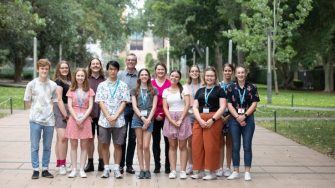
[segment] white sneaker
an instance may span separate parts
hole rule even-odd
[[[204,171],[193,171],[193,175],[190,177],[193,179],[200,179],[204,177],[205,176]]]
[[[224,171],[221,167],[220,169],[216,170],[216,176],[221,177],[224,175]]]
[[[176,172],[177,171],[173,170],[169,173],[169,179],[175,179],[176,177]]]
[[[110,170],[105,168],[102,174],[101,178],[109,178],[110,176]]]
[[[251,179],[251,175],[250,172],[245,172],[245,179],[244,177],[245,181],[251,181],[252,177]]]
[[[201,179],[206,180],[213,180],[217,179],[216,173],[210,172],[209,173]]]
[[[228,168],[224,168],[223,171],[223,176],[228,177],[232,174],[231,170]]]
[[[185,171],[181,171],[180,174],[180,179],[187,179],[187,173]]]
[[[186,170],[186,174],[188,175],[192,174],[193,170],[193,166],[191,165],[189,165]]]
[[[66,171],[65,165],[64,167],[63,165],[59,167],[59,174],[62,175],[66,175],[67,173],[67,169]]]
[[[122,179],[123,178],[121,173],[119,169],[115,169],[114,172],[114,177],[117,179]]]
[[[230,180],[237,179],[239,178],[239,173],[235,171],[226,179]]]
[[[68,174],[68,178],[72,178],[76,177],[77,173],[76,169],[73,169],[69,175]]]
[[[80,177],[83,178],[87,178],[87,176],[84,170],[82,168],[79,172]]]

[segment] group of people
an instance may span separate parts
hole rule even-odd
[[[241,65],[234,67],[230,64],[225,64],[223,68],[223,81],[217,83],[218,77],[216,70],[211,67],[204,69],[202,79],[198,65],[190,66],[189,75],[186,85],[181,84],[182,75],[180,71],[172,70],[168,78],[166,65],[158,62],[155,66],[154,78],[152,78],[149,70],[144,68],[140,70],[136,70],[137,58],[135,54],[128,54],[126,60],[126,69],[121,71],[118,61],[109,61],[106,66],[107,78],[105,79],[101,61],[96,58],[90,61],[87,70],[79,68],[75,71],[72,78],[69,64],[65,61],[59,62],[56,67],[54,82],[47,77],[51,64],[47,59],[40,59],[37,64],[38,77],[28,83],[25,93],[24,100],[31,108],[29,121],[30,125],[31,155],[33,170],[32,179],[39,179],[39,141],[43,137],[42,177],[54,178],[52,174],[48,171],[54,127],[56,128],[57,138],[55,150],[59,174],[63,175],[67,174],[66,165],[67,147],[70,139],[72,170],[67,176],[72,179],[78,175],[83,178],[87,177],[86,173],[94,170],[94,136],[98,137],[98,171],[102,171],[101,178],[108,178],[113,171],[115,179],[123,178],[124,166],[127,173],[134,174],[133,159],[136,147],[139,166],[138,179],[151,179],[150,162],[150,144],[152,136],[152,149],[154,160],[154,173],[160,173],[161,167],[161,154],[160,141],[163,133],[165,144],[165,171],[170,179],[180,178],[185,180],[190,174],[192,179],[212,180],[225,175],[229,180],[239,178],[241,136],[243,140],[245,175],[244,180],[251,180],[250,170],[252,161],[252,139],[255,128],[254,114],[259,98],[256,86],[246,81],[247,69]],[[110,165],[110,147],[112,139],[114,148],[114,164]],[[177,174],[177,154],[179,148],[180,172]],[[79,168],[77,164],[78,143],[80,143],[80,153]],[[233,160],[233,169],[230,168]],[[236,78],[233,82],[234,72]]]

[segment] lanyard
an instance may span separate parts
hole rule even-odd
[[[147,100],[147,91],[145,95],[143,93],[143,89],[142,88],[140,89],[141,93],[141,97],[143,106],[146,106]]]
[[[246,90],[244,87],[243,91],[243,95],[241,95],[240,89],[238,89],[240,100],[240,105],[242,106],[244,102]]]
[[[110,90],[111,96],[113,99],[114,97],[116,92],[119,85],[119,81],[120,83],[119,79],[116,84],[115,88],[113,92]]]
[[[193,99],[195,97],[194,84],[191,83],[191,88]],[[197,89],[201,88],[200,87],[200,83],[198,83],[198,85]]]
[[[215,86],[214,86],[207,95],[207,89],[205,86],[204,90],[205,88],[205,102],[206,106],[208,103],[208,98],[211,93],[213,90]]]
[[[223,82],[225,81],[222,81],[221,84],[220,84],[222,89],[224,90],[225,94],[227,94],[227,89],[229,85],[229,83],[227,84]]]
[[[86,97],[86,93],[81,94],[83,93],[78,90],[80,89],[77,89],[76,92],[77,102],[79,106],[80,109],[83,108],[85,99]]]

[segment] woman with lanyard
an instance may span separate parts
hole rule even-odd
[[[192,128],[188,114],[189,107],[190,101],[189,94],[190,94],[187,88],[183,88],[180,83],[181,75],[180,71],[174,69],[170,75],[171,87],[165,89],[162,96],[163,98],[163,107],[166,117],[163,130],[163,135],[169,138],[169,158],[171,167],[171,171],[169,175],[169,179],[175,179],[177,175],[176,171],[177,155],[177,149],[179,146],[180,154],[180,179],[186,179],[187,177],[186,171],[187,157],[187,140],[192,133]]]
[[[231,171],[230,169],[232,157],[232,145],[231,134],[230,134],[228,121],[230,117],[229,113],[228,108],[226,108],[222,117],[223,125],[223,132],[222,130],[223,135],[221,143],[220,162],[220,169],[217,170],[217,176],[221,177],[223,176],[227,177],[231,175]],[[219,83],[221,87],[224,91],[227,96],[227,92],[228,86],[232,83],[232,79],[233,71],[234,69],[232,64],[224,64],[223,69],[223,81]],[[226,168],[223,167],[225,158],[226,158]],[[226,149],[226,154],[225,152]]]
[[[84,168],[85,163],[87,159],[88,139],[92,137],[91,122],[92,120],[90,116],[93,106],[93,97],[95,94],[93,90],[89,87],[88,78],[87,74],[85,70],[79,68],[75,73],[70,89],[67,94],[68,98],[68,105],[71,116],[70,117],[66,129],[66,137],[70,139],[71,147],[71,154],[72,170],[68,177],[72,178],[76,177],[77,173],[77,156],[78,140],[80,139],[81,152],[80,161],[80,169],[79,173],[80,177],[85,178],[87,177]]]
[[[194,97],[197,91],[201,86],[200,67],[199,69],[198,65],[192,65],[189,71],[189,77],[187,83],[184,87],[188,88],[189,91],[191,91],[190,100],[190,104],[189,115],[192,127],[195,120],[195,118],[193,112],[193,107]],[[189,165],[188,166],[186,169],[186,174],[191,174],[193,170],[192,153],[192,135],[187,139],[188,161]]]
[[[193,173],[192,178],[195,179],[211,180],[216,179],[216,175],[215,171],[219,169],[220,161],[220,145],[222,134],[222,124],[221,115],[223,114],[226,107],[226,96],[222,88],[217,85],[217,74],[215,69],[211,67],[205,69],[204,76],[204,81],[205,87],[201,88],[196,92],[193,105],[193,112],[196,120],[193,126],[192,150],[193,166]],[[205,175],[204,170],[207,170]]]
[[[150,179],[151,178],[150,167],[150,148],[151,134],[153,130],[153,117],[156,109],[157,101],[158,90],[152,86],[151,81],[150,72],[146,69],[141,69],[138,74],[138,78],[136,88],[131,91],[133,109],[135,114],[133,118],[131,128],[135,129],[136,136],[137,142],[137,154],[140,168],[140,172],[138,178],[141,179],[145,178]]]
[[[238,65],[235,70],[235,76],[238,82],[235,82],[228,87],[228,108],[232,118],[229,119],[230,130],[232,138],[233,148],[233,154],[232,152],[234,172],[226,179],[230,180],[239,178],[240,154],[241,140],[241,136],[243,139],[244,158],[245,174],[245,180],[247,181],[251,180],[250,170],[251,166],[252,158],[252,140],[255,128],[255,123],[253,114],[256,109],[259,98],[256,86],[246,81],[247,73],[246,68],[242,65]]]
[[[160,160],[161,148],[160,150],[161,131],[163,127],[165,117],[163,109],[163,101],[162,97],[163,91],[167,88],[171,86],[171,82],[170,81],[166,79],[167,69],[165,64],[161,63],[157,63],[155,66],[155,74],[156,78],[151,81],[152,85],[158,90],[158,97],[157,106],[154,117],[154,127],[152,135],[153,139],[153,153],[155,164],[154,174],[155,173],[159,173],[161,167]],[[168,156],[169,148],[169,143],[168,138],[164,136],[165,148],[165,173],[169,174],[170,172],[169,155]]]
[[[58,87],[56,91],[58,100],[57,104],[54,104],[53,107],[55,118],[55,126],[57,134],[57,139],[55,148],[57,163],[57,167],[59,167],[59,175],[65,175],[67,172],[65,167],[66,163],[66,159],[68,146],[68,140],[65,136],[65,132],[68,118],[69,118],[68,105],[67,107],[68,100],[66,94],[68,92],[71,82],[71,71],[68,62],[64,61],[60,61],[56,67],[55,75],[54,79]]]

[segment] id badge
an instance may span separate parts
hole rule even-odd
[[[141,110],[141,115],[146,117],[148,114],[147,110]]]
[[[238,114],[244,114],[245,113],[245,109],[243,108],[238,108]]]
[[[208,107],[204,107],[203,109],[203,113],[209,113],[209,108]]]

